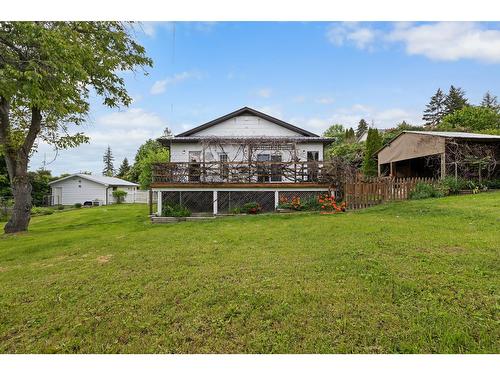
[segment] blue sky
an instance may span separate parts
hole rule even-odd
[[[364,118],[379,128],[391,127],[404,120],[414,124],[420,124],[422,112],[431,95],[440,87],[446,90],[452,84],[463,88],[472,103],[478,103],[486,90],[500,95],[500,26],[494,23],[374,23],[274,22],[168,23],[154,22],[136,27],[136,35],[154,61],[148,76],[129,72],[124,73],[129,94],[135,99],[131,107],[111,110],[102,106],[98,98],[93,98],[88,123],[82,128],[91,138],[90,143],[71,150],[60,151],[54,161],[55,153],[50,147],[41,144],[31,163],[31,169],[40,168],[44,157],[54,175],[84,171],[100,174],[102,169],[102,154],[109,143],[113,151],[117,168],[125,156],[132,161],[138,146],[148,139],[160,136],[166,126],[178,133],[244,106],[252,107],[319,134],[332,123],[355,127],[360,118]]]

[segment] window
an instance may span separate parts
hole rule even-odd
[[[268,182],[269,180],[269,165],[266,163],[269,162],[271,157],[270,154],[258,154],[257,157],[257,181],[260,182]]]
[[[279,162],[271,164],[271,181],[274,182],[281,182],[282,180],[282,173],[283,175],[281,160],[282,162],[282,156],[279,154],[274,154],[276,155],[271,155],[271,161],[274,162]]]
[[[220,175],[222,179],[228,179],[229,175],[229,165],[227,164],[228,162],[228,156],[224,151],[223,153],[219,153],[220,169]]]

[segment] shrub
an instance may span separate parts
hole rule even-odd
[[[187,207],[177,204],[170,205],[168,204],[163,207],[162,211],[162,215],[168,217],[186,217],[191,216],[191,212],[190,211]]]
[[[242,211],[249,214],[256,214],[262,211],[262,209],[259,203],[255,202],[251,202],[244,204],[242,208]]]
[[[320,197],[318,196],[314,196],[316,197],[310,197],[303,202],[303,208],[304,210],[313,211],[319,211],[321,208],[321,204],[319,201]]]
[[[82,204],[80,203],[75,203],[74,206],[74,208],[81,208],[82,206]]]
[[[414,190],[410,192],[409,197],[411,199],[420,199],[433,198],[442,197],[445,195],[442,190],[433,185],[425,183],[420,182],[415,185],[415,186]]]
[[[242,212],[242,211],[241,207],[237,206],[238,207],[235,207],[231,209],[231,213],[236,214],[241,214]]]
[[[38,207],[34,206],[31,210],[31,214],[35,216],[50,215],[54,213],[54,210],[50,208],[46,207]]]
[[[124,200],[127,193],[126,191],[117,189],[118,190],[113,191],[112,196],[116,199],[116,203],[119,204],[123,203]]]
[[[500,178],[495,179],[487,180],[483,181],[484,185],[489,189],[500,189]]]
[[[443,189],[445,194],[458,194],[460,190],[462,190],[466,188],[467,181],[461,178],[456,178],[451,176],[447,176],[442,181],[441,179],[440,184]]]
[[[64,205],[60,204],[56,206],[57,210],[64,210]]]

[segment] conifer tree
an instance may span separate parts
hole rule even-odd
[[[378,172],[378,168],[377,157],[374,153],[381,148],[382,144],[382,140],[381,136],[379,132],[376,128],[370,128],[368,131],[367,139],[365,147],[365,154],[362,166],[362,170],[365,176],[377,176]]]
[[[447,96],[444,103],[445,107],[445,114],[450,114],[454,112],[463,108],[464,107],[469,105],[468,100],[465,96],[465,92],[461,88],[457,88],[451,85]]]
[[[345,136],[345,141],[349,143],[351,143],[355,141],[355,132],[353,128],[352,127],[348,129],[346,129]]]
[[[131,167],[130,166],[127,158],[124,158],[119,168],[117,175],[117,177],[123,178],[127,178],[126,177],[129,172]]]
[[[114,173],[114,167],[113,163],[114,159],[110,146],[108,145],[107,149],[105,152],[103,157],[104,167],[102,174],[105,176],[113,177]]]
[[[440,87],[435,94],[431,97],[430,101],[427,105],[422,118],[425,122],[425,126],[433,127],[437,126],[441,121],[445,114],[445,103],[446,97]]]
[[[361,119],[358,124],[358,126],[356,130],[356,137],[358,138],[360,137],[367,131],[368,127],[368,123],[363,119]]]
[[[493,110],[498,113],[499,111],[500,113],[500,106],[497,99],[497,96],[493,95],[488,91],[487,91],[483,97],[481,104],[482,107],[488,108]]]

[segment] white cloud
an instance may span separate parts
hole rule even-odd
[[[256,94],[260,97],[264,98],[268,98],[271,97],[272,91],[272,89],[268,88],[262,88],[258,90],[257,90]]]
[[[147,36],[151,37],[155,36],[156,32],[155,27],[155,23],[153,22],[145,22],[141,23],[142,30]]]
[[[83,131],[90,137],[90,143],[81,145],[77,148],[60,151],[55,161],[46,167],[56,175],[63,173],[74,173],[83,170],[89,170],[96,174],[100,174],[102,169],[102,156],[107,145],[111,147],[115,160],[115,167],[118,167],[124,157],[132,160],[139,146],[148,139],[154,139],[162,135],[164,129],[168,123],[158,115],[140,108],[131,108],[124,111],[113,112],[97,117],[92,123],[76,130]],[[51,146],[41,143],[38,152],[33,155],[30,167],[34,169],[41,167],[44,156],[48,161],[52,160],[55,154]]]
[[[316,99],[316,103],[321,104],[332,104],[334,101],[334,99],[330,97],[323,97]]]
[[[389,41],[398,42],[402,42],[405,44],[406,52],[411,55],[422,55],[434,60],[455,61],[461,59],[471,59],[491,63],[500,63],[500,29],[486,29],[481,27],[478,23],[468,22],[440,22],[420,25],[410,24],[396,24],[394,28],[387,38]]]
[[[344,22],[340,23],[335,23],[329,26],[326,34],[329,41],[336,46],[342,46],[348,43],[355,45],[358,49],[368,49],[377,37],[378,31],[370,27],[363,23],[353,22]]]
[[[322,117],[300,118],[291,118],[289,122],[298,126],[303,127],[317,133],[321,133],[333,124],[341,124],[347,127],[351,127],[356,128],[360,119],[364,118],[371,126],[372,120],[375,127],[381,129],[393,127],[403,121],[416,125],[420,124],[420,114],[415,113],[401,108],[375,109],[365,105],[357,104],[351,107],[338,109],[329,115]]]
[[[397,43],[403,43],[407,54],[412,55],[421,55],[433,60],[444,61],[456,61],[462,59],[470,59],[488,63],[500,63],[500,31],[499,27],[484,26],[480,23],[470,22],[441,22],[427,23],[399,22],[393,23],[390,31],[375,27],[372,23],[352,22],[332,23],[327,29],[326,36],[330,43],[337,46],[352,45],[359,49],[366,50],[372,50],[377,45],[386,46]]]
[[[100,117],[96,120],[96,123],[103,126],[116,127],[122,128],[129,127],[147,127],[147,128],[163,126],[166,123],[157,115],[139,108],[131,108],[124,111],[115,112],[104,115]]]
[[[168,87],[181,82],[191,79],[197,79],[202,78],[200,74],[196,72],[190,72],[184,71],[186,72],[178,73],[170,77],[164,78],[166,79],[156,81],[150,89],[150,93],[153,95],[157,95],[165,92]]]

